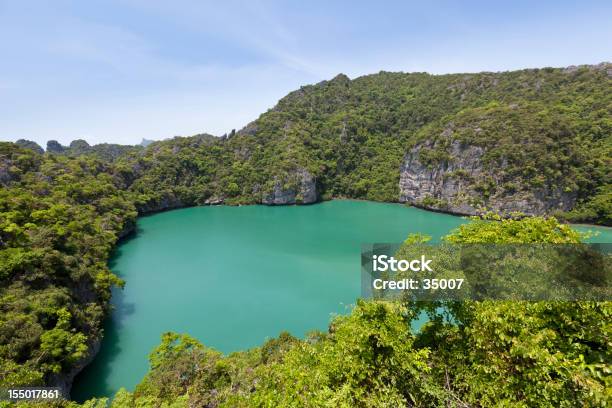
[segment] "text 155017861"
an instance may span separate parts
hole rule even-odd
[[[47,400],[64,398],[59,388],[49,387],[23,387],[21,388],[13,388],[5,389],[0,392],[0,400],[9,400],[13,401],[26,400]]]

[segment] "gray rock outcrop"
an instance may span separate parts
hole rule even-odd
[[[70,152],[73,154],[85,154],[91,151],[91,147],[88,143],[88,142],[82,139],[78,139],[73,141],[72,141],[69,146]]]
[[[316,202],[318,198],[315,179],[306,169],[299,169],[296,174],[297,182],[297,187],[285,187],[282,181],[277,178],[274,183],[273,191],[262,199],[262,203],[268,205],[308,204]]]
[[[148,202],[143,204],[137,205],[137,209],[139,214],[145,214],[157,212],[166,210],[173,209],[181,208],[187,206],[180,199],[172,194],[164,194],[163,196],[155,200],[148,201]]]
[[[11,162],[10,160],[4,160],[0,159],[0,185],[2,185],[6,186],[11,182],[17,178],[12,174],[10,170]]]
[[[50,140],[47,142],[47,146],[46,151],[52,153],[63,153],[66,148],[59,143],[58,141],[54,140]]]
[[[458,141],[452,141],[449,150],[450,160],[427,166],[422,163],[419,156],[422,149],[432,149],[433,142],[424,142],[414,147],[405,155],[401,169],[399,186],[400,194],[399,201],[430,209],[465,215],[476,215],[488,210],[503,214],[519,212],[529,215],[543,215],[555,210],[568,211],[575,205],[576,194],[565,192],[559,188],[546,187],[539,189],[518,189],[514,193],[497,188],[491,195],[486,195],[477,189],[477,182],[487,178],[495,186],[501,185],[502,181],[495,171],[484,170],[481,159],[486,150],[478,146],[464,146]]]
[[[29,149],[37,153],[42,154],[44,153],[44,149],[39,145],[36,142],[24,139],[20,139],[15,142],[15,144],[23,148]]]
[[[78,361],[79,362],[68,371],[53,375],[48,382],[48,386],[60,388],[59,389],[60,394],[66,398],[70,398],[70,391],[75,378],[84,368],[92,362],[99,352],[101,344],[101,336],[92,340],[88,345],[88,349],[85,357]]]

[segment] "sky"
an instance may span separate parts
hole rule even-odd
[[[257,118],[291,90],[345,73],[352,78],[381,71],[428,72],[435,74],[458,72],[499,71],[536,67],[592,64],[612,60],[612,1],[604,1],[372,1],[230,1],[83,0],[72,1],[0,0],[0,141],[12,141],[22,138],[36,141],[44,147],[49,139],[68,145],[74,139],[86,139],[90,144],[105,143],[138,144],[142,138],[156,139],[205,133],[219,135],[238,129]]]

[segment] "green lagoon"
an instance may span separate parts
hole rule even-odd
[[[430,235],[436,240],[467,220],[460,217],[426,211],[401,205],[360,201],[338,200],[307,206],[249,206],[237,207],[225,206],[197,207],[166,212],[140,218],[135,235],[118,246],[110,263],[111,269],[127,282],[124,289],[114,291],[112,302],[115,309],[105,326],[106,334],[97,358],[76,378],[72,393],[73,398],[80,401],[96,396],[111,396],[122,386],[132,390],[148,370],[148,353],[159,343],[161,334],[168,331],[190,334],[206,345],[227,353],[254,347],[285,330],[296,336],[302,336],[312,329],[326,330],[330,319],[334,314],[345,313],[360,294],[360,247],[362,243],[381,242],[401,242],[410,233],[418,232]],[[612,243],[612,230],[603,228],[579,227],[601,231],[595,241]]]

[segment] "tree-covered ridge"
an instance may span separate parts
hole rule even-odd
[[[47,144],[47,152],[75,157],[85,155],[90,155],[108,161],[113,161],[122,156],[131,152],[138,152],[143,148],[140,145],[134,146],[104,143],[91,146],[84,140],[78,139],[71,142],[69,146],[64,146],[54,140],[50,140]],[[22,146],[32,148],[36,151],[36,144],[33,142],[29,142],[30,146],[26,146],[27,141],[22,141]],[[19,144],[20,140],[16,142]],[[34,143],[35,146],[30,145]]]
[[[588,221],[610,225],[610,172],[612,152],[612,66],[605,64],[559,69],[547,68],[498,73],[431,75],[424,73],[382,73],[351,79],[342,75],[315,85],[305,86],[281,99],[277,105],[241,130],[217,139],[206,134],[152,143],[145,149],[139,146],[120,149],[114,145],[89,146],[83,141],[74,141],[68,149],[56,143],[46,150],[72,156],[86,154],[119,161],[128,188],[140,194],[140,208],[145,210],[212,203],[244,204],[266,202],[272,192],[296,192],[294,202],[301,202],[304,181],[312,179],[319,198],[346,197],[395,202],[402,199],[400,172],[408,154],[416,150],[421,163],[436,174],[461,161],[464,148],[482,149],[482,156],[474,159],[483,168],[470,175],[462,169],[445,174],[439,182],[452,178],[461,184],[458,192],[472,207],[496,209],[496,202],[521,202],[532,197],[545,204],[517,206],[524,212],[538,214],[552,213],[576,221]],[[452,198],[434,194],[428,198],[408,201],[430,208],[453,211]]]
[[[556,214],[574,220],[610,224],[609,194],[612,140],[612,81],[610,64],[572,69],[548,69],[495,73],[441,75],[389,73],[384,72],[351,80],[343,75],[293,92],[245,128],[220,139],[196,137],[154,143],[141,154],[132,154],[136,161],[134,189],[157,204],[189,205],[223,201],[229,204],[263,203],[277,183],[282,190],[299,190],[304,173],[312,175],[320,198],[346,197],[395,202],[400,199],[400,172],[407,153],[416,148],[424,164],[442,170],[461,158],[461,151],[453,152],[454,143],[483,149],[482,170],[477,177],[466,177],[460,170],[446,176],[462,179],[470,200],[484,209],[491,207],[492,199],[518,202],[530,194],[551,206],[526,209],[538,214],[549,213],[560,207]],[[426,207],[445,209],[444,202],[437,203],[420,202]]]
[[[302,88],[281,101],[275,109],[263,115],[255,124],[262,137],[290,137],[293,129],[301,134],[294,148],[299,153],[302,144],[317,146],[304,158],[315,165],[316,176],[322,178],[323,190],[329,194],[374,199],[397,200],[397,184],[401,159],[411,145],[431,135],[416,134],[426,125],[440,121],[447,124],[457,119],[466,122],[467,111],[489,108],[497,103],[500,111],[490,113],[490,119],[498,122],[483,130],[479,135],[508,149],[530,141],[531,136],[541,130],[547,131],[553,142],[559,137],[564,137],[559,142],[571,144],[582,153],[598,153],[597,157],[609,157],[612,103],[609,65],[595,68],[584,68],[573,71],[555,69],[529,70],[501,73],[443,75],[384,73],[358,78],[352,81],[340,76],[329,82]],[[527,110],[531,114],[520,127],[503,128],[504,118],[497,118],[504,110],[519,108],[517,115]],[[531,155],[530,159],[554,159],[555,151],[545,152],[546,157]],[[463,135],[463,141],[469,144],[472,140],[468,135]],[[576,171],[580,171],[579,163],[572,163]],[[557,125],[559,117],[565,122]]]

